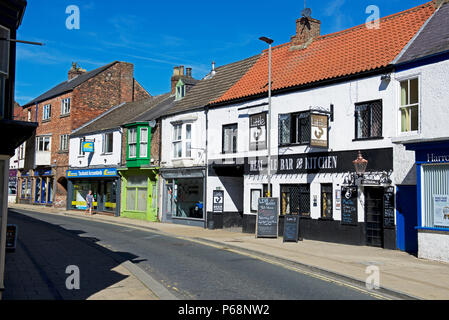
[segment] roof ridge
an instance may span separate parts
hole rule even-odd
[[[387,16],[379,18],[380,19],[374,20],[381,22],[386,20],[390,20],[407,14],[413,13],[419,10],[433,5],[434,0],[408,9],[407,9],[397,13],[391,14]],[[321,35],[316,38],[314,42],[332,38],[343,35],[362,28],[366,27],[366,24],[361,24],[352,27],[325,35]],[[280,49],[286,46],[289,46],[291,42],[285,42],[287,43],[280,44],[271,48],[273,49],[271,50]],[[268,52],[268,49],[263,49],[262,53]]]

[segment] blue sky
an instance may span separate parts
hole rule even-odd
[[[257,39],[261,36],[268,36],[275,40],[275,44],[286,43],[295,32],[295,22],[300,16],[305,3],[301,0],[257,0],[238,0],[216,1],[194,0],[189,1],[117,0],[29,0],[22,25],[18,32],[18,39],[45,42],[43,47],[19,44],[17,51],[16,100],[22,105],[67,79],[67,74],[73,60],[78,62],[83,69],[91,70],[116,60],[134,63],[134,76],[152,96],[170,91],[170,79],[174,66],[181,65],[193,68],[193,76],[199,80],[207,74],[213,60],[219,66],[243,59],[259,53],[267,46]],[[307,0],[307,6],[312,9],[312,17],[322,21],[321,34],[328,34],[365,23],[368,16],[365,12],[368,5],[378,5],[382,17],[422,4],[426,0],[359,0]],[[70,30],[66,29],[66,8],[70,5],[77,5],[80,10],[80,30]]]

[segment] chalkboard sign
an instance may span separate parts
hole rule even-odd
[[[213,212],[221,212],[221,214],[224,210],[224,191],[216,190],[214,190],[213,193]]]
[[[286,215],[284,219],[284,225],[283,242],[298,242],[299,238],[299,227],[300,217],[297,215]]]
[[[6,250],[9,251],[13,251],[16,249],[17,235],[17,226],[15,225],[7,225],[6,236]]]
[[[341,202],[341,214],[342,212],[341,224],[346,225],[354,225],[354,226],[358,224],[358,191],[357,187],[342,187]]]
[[[279,218],[278,213],[278,198],[259,198],[258,204],[257,227],[257,238],[278,238],[278,222]]]
[[[390,229],[394,229],[395,227],[395,199],[394,188],[391,187],[386,189],[384,195],[384,228]]]

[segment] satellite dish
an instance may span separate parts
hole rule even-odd
[[[149,125],[152,129],[153,128],[156,126],[156,121],[154,120],[150,121],[149,120]]]
[[[312,13],[312,10],[309,8],[305,8],[302,12],[302,16],[306,18],[310,18]]]

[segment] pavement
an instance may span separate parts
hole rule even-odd
[[[99,215],[87,216],[78,211],[67,211],[62,209],[13,204],[9,207],[14,208],[75,217],[149,230],[181,239],[200,243],[252,257],[289,268],[301,269],[305,273],[330,279],[333,278],[360,286],[364,286],[374,265],[379,271],[379,292],[396,298],[411,299],[449,300],[449,264],[445,263],[420,259],[405,252],[362,246],[354,246],[307,240],[296,243],[283,243],[283,238],[273,239],[256,239],[255,235],[242,233],[237,230],[212,230],[175,224],[156,223],[120,217],[115,217]],[[138,280],[139,274],[130,272],[131,281],[134,275]],[[151,287],[147,282],[147,288],[151,293]],[[102,297],[99,292],[96,296]]]

